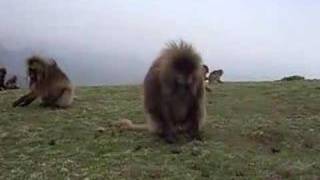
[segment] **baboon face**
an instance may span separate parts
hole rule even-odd
[[[183,74],[177,74],[174,76],[176,76],[175,78],[177,85],[183,87],[187,87],[191,84],[191,80],[192,80],[190,76]]]
[[[30,85],[40,81],[45,78],[47,66],[43,61],[39,61],[39,60],[35,58],[28,60],[28,74],[30,82]]]
[[[39,81],[40,77],[40,73],[38,76],[39,71],[38,73],[37,69],[29,68],[28,70],[29,82],[30,86],[35,83]]]
[[[28,75],[31,79],[35,79],[36,77],[36,71],[37,73],[36,69],[30,68],[28,68]]]
[[[207,65],[202,65],[203,72],[205,75],[209,73],[209,69]]]
[[[170,73],[174,76],[173,79],[174,79],[177,86],[180,87],[187,89],[191,88],[194,83],[196,73],[195,70],[197,70],[197,65],[193,63],[186,59],[187,60],[183,60],[182,58],[182,60],[175,62],[173,66],[173,73]]]

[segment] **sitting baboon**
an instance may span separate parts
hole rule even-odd
[[[13,75],[15,76],[13,76],[8,80],[6,81],[5,86],[6,89],[18,89],[19,87],[17,85],[17,76]]]
[[[0,90],[4,90],[5,88],[5,84],[4,83],[6,75],[7,72],[5,67],[0,66]]]
[[[202,66],[203,70],[203,76],[205,81],[208,80],[208,76],[207,76],[209,72],[209,67],[207,65],[203,64]]]
[[[62,71],[54,60],[47,61],[46,59],[38,56],[33,56],[27,60],[27,74],[29,78],[30,93],[20,98],[12,104],[14,107],[19,106],[26,106],[33,102],[36,98],[40,97],[42,101],[41,105],[45,106],[58,107],[66,107],[70,106],[73,101],[74,93],[74,88],[66,74]]]
[[[205,118],[205,95],[203,73],[200,56],[191,45],[190,45],[182,41],[180,43],[170,42],[167,48],[163,50],[159,57],[154,61],[147,74],[144,81],[144,104],[147,124],[134,124],[129,120],[122,120],[121,126],[126,129],[147,129],[151,132],[156,134],[165,139],[166,142],[171,143],[175,142],[178,133],[186,133],[191,140],[196,139],[201,139],[199,132],[201,126]]]
[[[203,77],[205,84],[205,89],[207,92],[211,92],[212,91],[210,87],[208,86],[207,81],[209,80],[208,75],[209,71],[209,67],[207,65],[203,64],[202,67],[203,73]]]
[[[220,83],[222,83],[221,78],[221,77],[223,74],[224,73],[222,69],[218,70],[217,70],[210,73],[209,78],[209,84]]]

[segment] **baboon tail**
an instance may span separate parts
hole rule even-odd
[[[121,120],[116,124],[118,125],[120,129],[127,130],[148,130],[148,128],[147,124],[134,124],[131,120],[127,119],[123,119]]]

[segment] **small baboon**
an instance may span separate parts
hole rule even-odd
[[[208,76],[207,76],[209,72],[209,67],[207,65],[203,64],[202,66],[203,70],[203,76],[205,81],[208,80]]]
[[[222,83],[221,78],[221,77],[223,74],[224,73],[222,69],[218,70],[217,70],[210,73],[209,78],[209,84],[220,83]]]
[[[18,89],[19,87],[17,85],[17,76],[13,75],[15,76],[13,76],[8,80],[6,81],[5,86],[6,89]]]
[[[200,132],[199,132],[205,117],[206,112],[205,107],[205,95],[202,62],[200,55],[196,52],[192,46],[183,41],[179,42],[180,43],[172,42],[168,43],[168,47],[164,49],[158,58],[154,61],[147,74],[144,81],[144,105],[147,124],[142,124],[138,125],[134,124],[129,120],[122,120],[120,124],[122,128],[135,130],[142,129],[147,129],[151,132],[156,134],[163,138],[167,143],[174,143],[178,134],[181,133],[185,133],[191,140],[196,139],[201,139]]]
[[[49,61],[42,57],[38,56],[31,56],[27,61],[27,74],[29,78],[30,93],[20,98],[12,104],[14,107],[19,106],[26,106],[33,102],[36,98],[40,97],[42,102],[41,105],[43,106],[58,107],[66,107],[70,106],[73,101],[74,93],[74,88],[66,74],[62,71],[54,60]]]
[[[0,90],[6,89],[5,88],[5,83],[4,85],[6,74],[7,72],[5,67],[0,66]]]
[[[207,81],[209,80],[208,75],[209,71],[209,67],[207,65],[203,64],[202,67],[203,73],[203,77],[205,85],[205,89],[207,92],[211,92],[212,91],[210,87],[208,86]]]

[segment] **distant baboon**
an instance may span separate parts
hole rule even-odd
[[[6,89],[18,89],[17,82],[17,76],[13,75],[15,76],[13,76],[8,80],[6,81],[5,86]]]
[[[151,132],[156,134],[165,139],[167,143],[172,143],[176,141],[176,136],[180,133],[186,133],[191,140],[196,139],[201,139],[199,131],[202,124],[205,118],[205,95],[203,73],[200,56],[191,45],[190,45],[182,41],[178,43],[174,42],[168,43],[168,47],[164,49],[158,58],[154,61],[147,74],[144,81],[144,105],[147,124],[142,124],[138,125],[134,124],[129,120],[123,120],[119,123],[123,128],[136,130],[141,129],[147,129]]]
[[[208,80],[208,76],[207,76],[209,72],[209,67],[207,65],[203,64],[202,66],[203,70],[203,77],[205,81]]]
[[[74,93],[74,88],[66,74],[62,71],[54,60],[47,61],[46,59],[39,56],[33,56],[27,60],[27,72],[29,79],[30,90],[31,92],[15,101],[13,104],[14,107],[19,106],[26,106],[33,102],[36,98],[40,97],[42,101],[41,105],[45,106],[58,107],[66,107],[70,106],[73,101]]]
[[[221,77],[223,74],[224,73],[223,70],[219,69],[221,70],[217,70],[210,73],[209,78],[209,84],[220,83],[222,83],[221,78]]]
[[[207,84],[208,79],[209,81],[208,75],[209,71],[209,67],[207,65],[203,64],[202,66],[203,74],[203,78],[205,82],[205,89],[207,92],[211,92],[212,90],[211,89]]]
[[[1,90],[5,89],[4,81],[5,81],[6,74],[7,72],[5,67],[0,66],[0,90]]]

